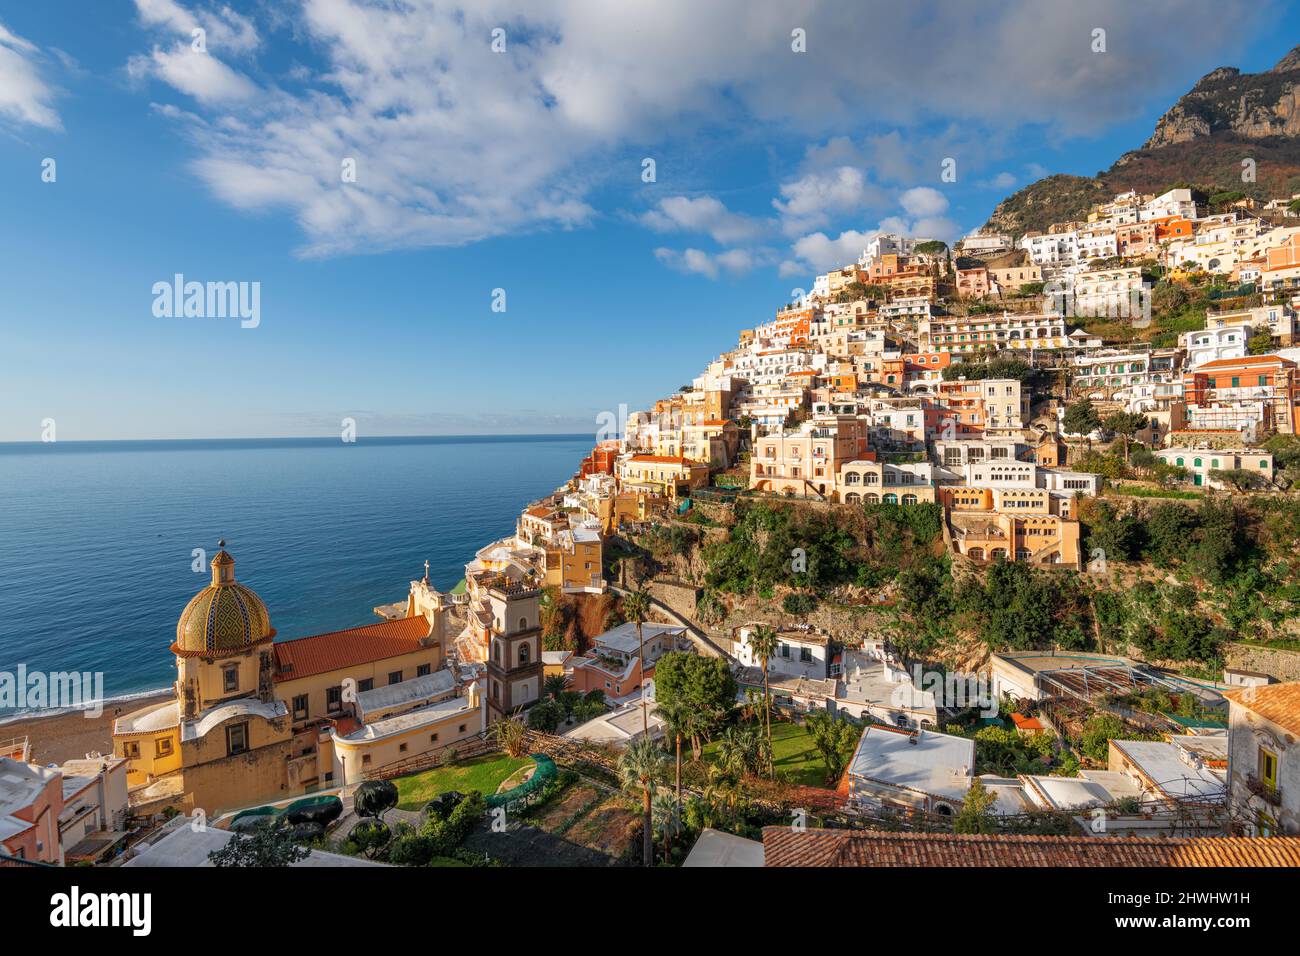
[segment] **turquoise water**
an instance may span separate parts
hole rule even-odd
[[[402,599],[428,559],[432,581],[444,590],[456,584],[476,549],[512,531],[520,507],[566,482],[593,443],[590,435],[359,439],[355,444],[319,439],[0,444],[0,672],[69,670],[103,672],[105,697],[129,695],[168,686],[174,679],[174,658],[167,652],[184,605],[209,579],[191,569],[195,547],[214,553],[221,537],[236,560],[236,576],[264,599],[280,640],[373,622],[372,607]]]

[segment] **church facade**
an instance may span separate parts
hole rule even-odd
[[[193,597],[181,614],[171,649],[178,667],[173,699],[117,718],[113,731],[114,753],[127,759],[132,811],[144,814],[171,807],[188,813],[199,808],[210,814],[355,783],[385,766],[435,751],[485,731],[486,709],[476,681],[463,679],[461,669],[444,655],[445,608],[408,602],[407,615],[345,630],[277,642],[266,606],[252,590],[235,580],[234,561],[223,545],[211,562],[211,583]]]

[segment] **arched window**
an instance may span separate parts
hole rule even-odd
[[[528,643],[524,643],[519,646],[518,657],[519,666],[524,666],[530,663],[530,649]]]
[[[912,494],[905,494],[902,499],[902,505],[915,505],[917,502],[917,496]]]
[[[887,493],[889,494],[885,494],[883,499],[886,504],[898,504],[898,495],[891,493]]]
[[[861,474],[854,472],[848,472],[845,476],[845,484],[851,486],[861,484]]]
[[[519,629],[520,631],[528,629],[528,622],[526,617],[521,617],[519,623]]]
[[[857,492],[847,494],[845,499],[846,503],[857,503],[861,501],[861,497]]]
[[[879,496],[875,494],[867,493],[864,498],[865,503],[871,504],[875,504],[879,503]]]
[[[1193,460],[1193,466],[1198,468],[1202,466],[1202,459],[1198,457]]]

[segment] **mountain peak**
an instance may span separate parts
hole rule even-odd
[[[1267,72],[1274,73],[1280,73],[1300,69],[1300,45],[1290,51],[1275,65]]]
[[[1206,74],[1159,119],[1149,140],[1139,149],[1123,154],[1110,169],[1093,177],[1053,177],[1028,185],[999,203],[985,229],[1015,234],[1085,217],[1090,204],[1131,189],[1143,193],[1161,193],[1173,183],[1194,183],[1210,191],[1238,190],[1258,198],[1290,195],[1300,189],[1300,49],[1298,45],[1269,70],[1247,74],[1234,67],[1221,66]],[[1253,159],[1259,181],[1242,181],[1242,159]]]

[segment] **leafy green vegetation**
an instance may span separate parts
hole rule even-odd
[[[518,769],[531,763],[528,757],[512,757],[505,754],[489,754],[447,765],[394,780],[399,796],[397,807],[403,810],[419,810],[435,797],[446,791],[475,792],[486,795],[494,794],[498,787]]]
[[[792,783],[814,787],[826,787],[831,772],[812,732],[808,727],[792,721],[780,720],[772,723],[772,763],[778,777]],[[744,723],[727,729],[732,732],[730,737],[726,734],[709,743],[702,752],[705,760],[717,763],[725,768],[740,763],[731,769],[742,769],[752,773],[758,772],[760,761],[755,756],[749,766],[744,766],[745,761],[732,752],[737,745],[747,748],[762,739],[762,733],[755,733]],[[754,739],[752,743],[741,739],[748,728]],[[859,727],[853,735],[854,746],[861,732]]]
[[[739,504],[736,522],[726,539],[705,547],[703,553],[708,569],[705,578],[706,589],[737,594],[771,594],[772,587],[785,586],[819,594],[841,585],[877,586],[931,552],[942,528],[942,508],[937,504],[897,505],[865,505],[860,509],[813,510],[763,502]]]

